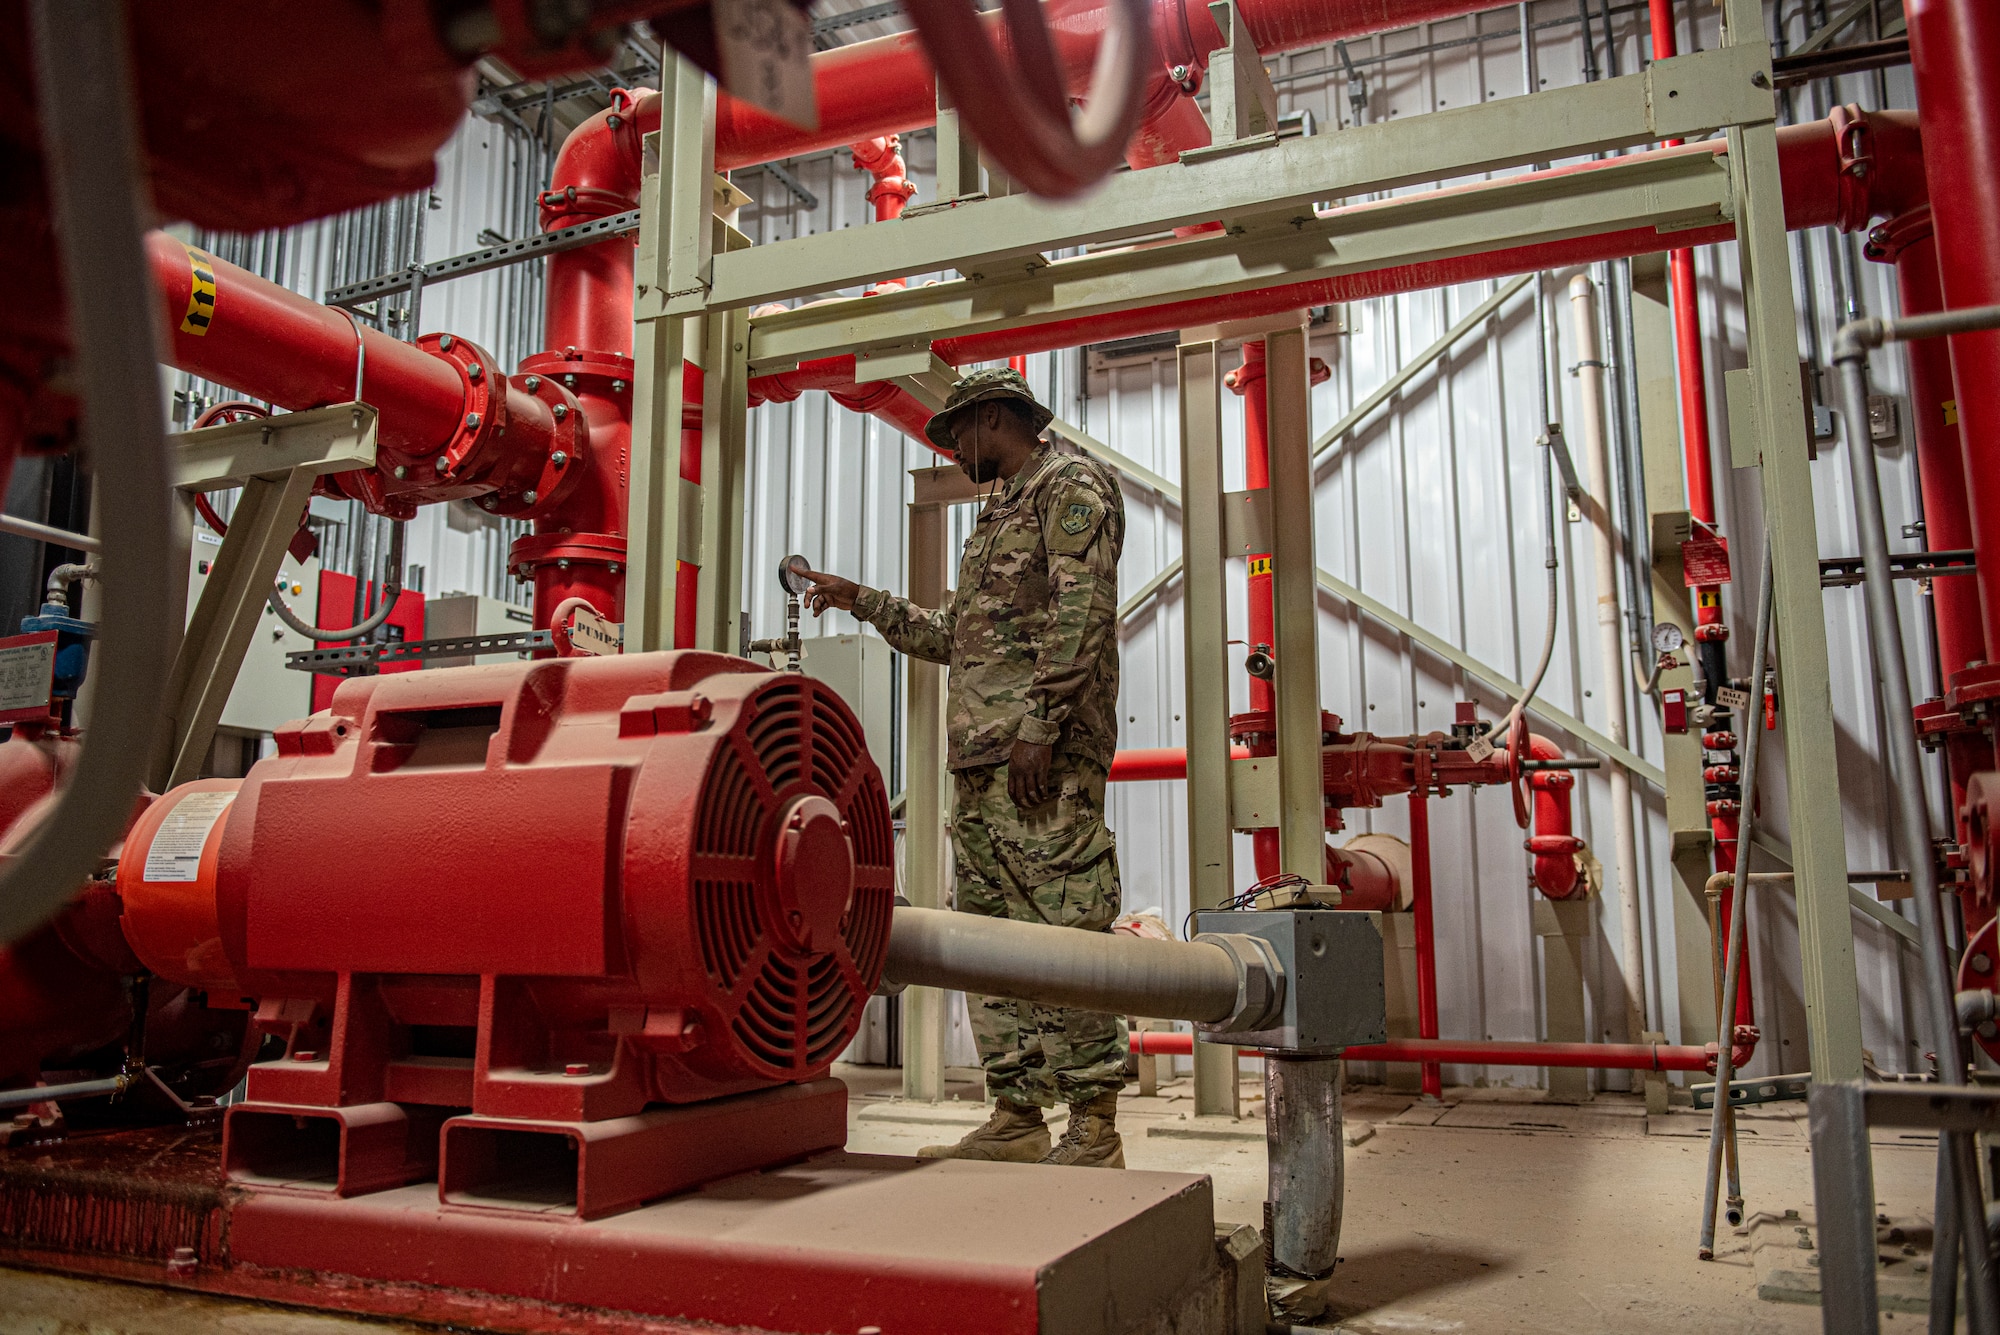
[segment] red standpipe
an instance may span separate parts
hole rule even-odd
[[[1410,833],[1412,877],[1412,895],[1419,1038],[1432,1041],[1439,1037],[1439,1008],[1432,881],[1428,791],[1414,789],[1410,795]],[[1421,1071],[1422,1093],[1435,1099],[1442,1096],[1441,1064],[1436,1061],[1424,1061]]]
[[[1532,878],[1536,887],[1552,900],[1568,900],[1585,890],[1574,856],[1584,845],[1572,832],[1571,793],[1576,778],[1568,770],[1531,771],[1527,780],[1532,796],[1534,831],[1523,845],[1533,856]],[[1564,759],[1562,751],[1555,743],[1539,735],[1529,736],[1530,758],[1547,761]]]
[[[2000,302],[2000,7],[1989,0],[1909,0],[1907,18],[1935,230],[1942,298],[1947,308],[1958,309]],[[1974,548],[1983,559],[2000,553],[2000,469],[1991,443],[2000,439],[2000,331],[1955,336],[1950,341]],[[2000,560],[1986,559],[1975,570],[1987,644],[2000,644]]]
[[[1115,754],[1107,776],[1110,782],[1157,781],[1185,780],[1187,773],[1187,761],[1185,748],[1139,748],[1118,750]],[[1248,758],[1251,753],[1247,747],[1232,746],[1232,758]]]
[[[1963,447],[1955,407],[1951,349],[1945,339],[1920,339],[1901,344],[1909,369],[1911,409],[1924,514],[1925,546],[1932,550],[1963,550],[1974,547]],[[1944,310],[1931,210],[1925,205],[1874,229],[1863,251],[1870,259],[1895,264],[1901,312],[1907,317]],[[1933,579],[1928,589],[1943,686],[1974,664],[1991,661],[1980,613],[1978,584],[1971,578]],[[1992,744],[1986,732],[1966,724],[1942,699],[1927,700],[1916,709],[1920,731],[1940,741],[1946,758],[1957,840],[1962,848],[1971,844],[1966,809],[1967,787],[1974,774],[1991,766]],[[1968,939],[1994,917],[1994,903],[1970,879],[1957,886]]]
[[[1343,1060],[1433,1064],[1439,1063],[1700,1072],[1715,1071],[1716,1045],[1694,1046],[1690,1045],[1404,1039],[1378,1044],[1350,1046],[1341,1053]],[[1192,1055],[1195,1035],[1187,1032],[1134,1030],[1129,1037],[1129,1049],[1136,1055]]]

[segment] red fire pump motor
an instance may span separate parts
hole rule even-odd
[[[199,780],[164,795],[135,825],[118,872],[127,938],[157,974],[255,1010],[255,1024],[286,1039],[284,1058],[251,1068],[247,1103],[230,1109],[224,1159],[238,1180],[267,1181],[303,1149],[270,1143],[315,1114],[338,1123],[338,1162],[323,1166],[343,1194],[421,1180],[438,1169],[438,1122],[443,1118],[444,1189],[500,1154],[492,1139],[455,1150],[452,1128],[528,1126],[564,1135],[617,1171],[600,1181],[598,1214],[658,1191],[633,1182],[603,1142],[659,1129],[660,1108],[787,1086],[839,1090],[823,1076],[854,1035],[883,968],[895,889],[886,791],[851,710],[824,684],[722,655],[686,652],[556,660],[348,680],[326,711],[277,733],[278,752],[239,781]],[[841,1144],[845,1102],[809,1113]],[[698,1163],[674,1180],[701,1180]]]

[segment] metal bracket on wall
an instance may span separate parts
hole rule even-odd
[[[431,659],[509,652],[523,654],[554,647],[551,631],[545,630],[451,637],[399,642],[372,642],[291,652],[286,655],[287,669],[344,677],[376,674],[382,664],[421,662]]]
[[[400,270],[328,290],[324,304],[347,309],[381,297],[408,291],[413,287],[476,274],[597,243],[614,236],[636,233],[640,225],[640,211],[633,210],[569,227]]]

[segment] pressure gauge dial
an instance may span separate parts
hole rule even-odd
[[[803,596],[812,586],[813,581],[809,578],[810,565],[802,555],[791,555],[781,562],[779,569],[779,579],[786,592],[794,596]]]
[[[1680,649],[1686,641],[1680,626],[1670,623],[1661,623],[1656,625],[1652,637],[1652,642],[1656,650],[1663,654],[1672,653]]]

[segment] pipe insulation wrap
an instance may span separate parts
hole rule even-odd
[[[895,909],[884,977],[891,983],[1014,997],[1048,1005],[1077,1007],[1101,1012],[1219,1024],[1238,1008],[1238,964],[1224,947],[1204,942],[1170,942],[1104,932],[1051,929],[1049,925],[990,918],[953,911],[900,906]]]

